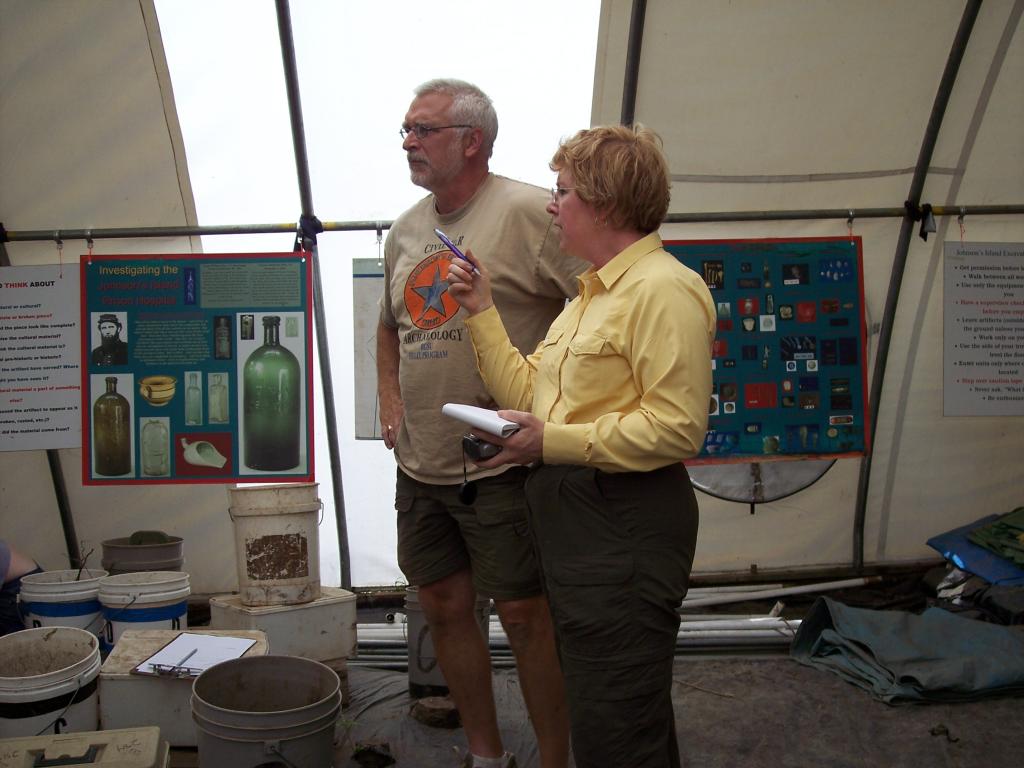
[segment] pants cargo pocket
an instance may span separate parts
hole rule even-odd
[[[627,554],[577,555],[545,563],[551,609],[556,624],[563,653],[576,659],[611,660],[627,656],[639,640],[634,636],[632,579],[635,571],[632,555]]]

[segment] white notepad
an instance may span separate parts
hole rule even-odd
[[[455,403],[445,403],[442,408],[443,414],[460,420],[476,428],[501,437],[507,437],[518,431],[520,425],[514,422],[499,417],[496,411],[475,406]]]
[[[194,677],[218,663],[241,657],[257,640],[230,636],[210,635],[183,632],[154,654],[133,669],[132,673],[152,675],[184,677]]]

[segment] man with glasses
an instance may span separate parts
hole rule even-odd
[[[385,244],[385,286],[377,335],[378,388],[382,437],[398,462],[396,496],[399,565],[418,594],[444,677],[461,718],[469,748],[463,766],[515,766],[515,758],[504,751],[497,725],[488,646],[475,615],[476,596],[492,598],[516,658],[524,699],[537,736],[542,768],[564,768],[568,760],[568,721],[551,620],[534,556],[523,489],[525,467],[484,471],[468,465],[460,444],[465,425],[440,413],[446,401],[496,408],[478,374],[472,344],[457,303],[448,295],[447,268],[455,254],[434,235],[437,227],[460,249],[470,248],[489,266],[495,297],[513,342],[522,350],[533,350],[568,298],[577,294],[575,277],[585,266],[561,252],[547,211],[548,192],[489,172],[489,160],[499,124],[491,101],[479,88],[460,80],[432,80],[418,87],[400,131],[413,183],[431,192],[394,221]]]

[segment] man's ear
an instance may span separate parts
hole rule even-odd
[[[464,155],[468,158],[473,157],[482,151],[483,138],[482,129],[478,128],[473,128],[468,131],[464,146]]]

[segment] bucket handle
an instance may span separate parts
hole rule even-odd
[[[281,751],[279,746],[280,742],[275,740],[264,742],[264,753],[270,755],[276,755],[283,763],[288,768],[297,768]]]
[[[324,515],[325,507],[323,499],[318,499],[319,512],[318,527],[322,524]],[[229,519],[230,518],[232,522],[236,522],[236,518],[232,512],[232,508],[230,505],[228,508]]]
[[[67,704],[61,712],[51,721],[39,731],[34,736],[41,736],[49,732],[51,728],[58,727],[53,731],[56,735],[60,733],[59,726],[61,722],[67,723],[63,719],[64,716],[76,701],[78,695],[82,688],[84,675],[77,677],[77,685],[75,691],[70,696]]]
[[[138,595],[134,595],[128,603],[122,607],[108,619],[106,618],[101,626],[100,631],[106,638],[108,642],[113,643],[113,633],[112,620],[116,619],[133,605],[138,598]]]

